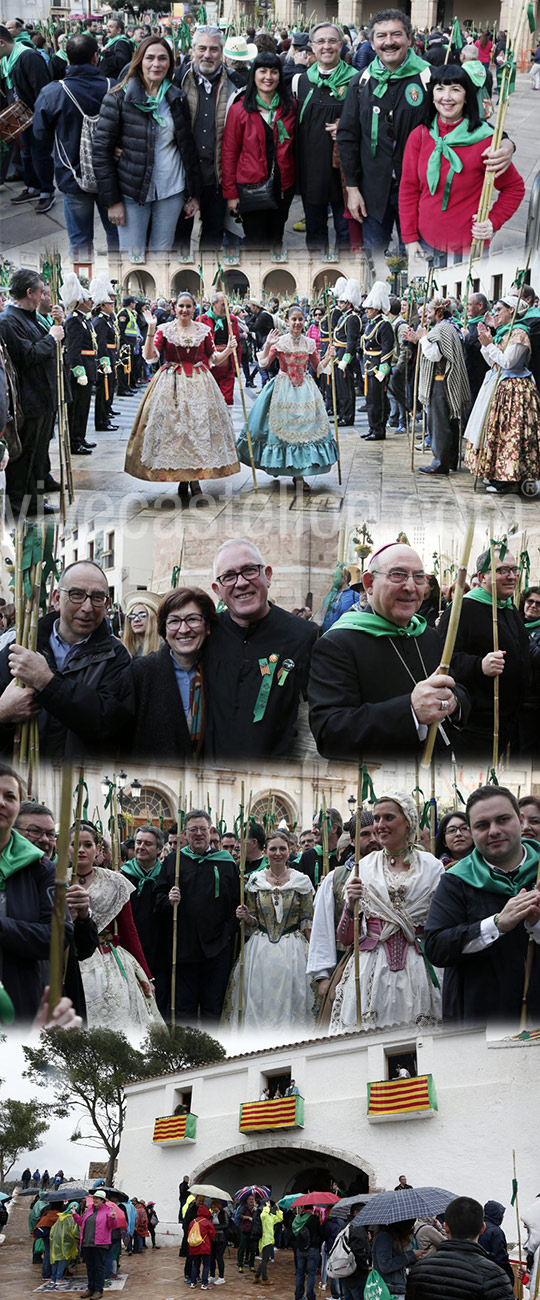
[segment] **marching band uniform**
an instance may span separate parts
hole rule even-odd
[[[386,424],[389,412],[389,406],[386,389],[391,370],[392,358],[394,347],[394,334],[392,326],[382,313],[389,311],[390,304],[388,287],[383,281],[376,281],[364,302],[364,308],[378,310],[378,315],[366,322],[362,342],[365,360],[364,369],[364,377],[369,428],[368,434],[363,436],[365,440],[384,440],[386,436]]]
[[[118,360],[119,333],[114,314],[107,310],[107,305],[114,305],[115,301],[113,288],[107,276],[98,276],[90,283],[90,292],[96,309],[93,324],[97,342],[98,364],[94,418],[96,431],[117,428],[110,422],[115,389],[116,371]]]
[[[355,398],[354,365],[361,333],[361,322],[356,309],[360,305],[361,293],[358,281],[350,279],[346,283],[339,300],[343,312],[334,331],[336,393],[338,409],[338,425],[345,427],[354,425],[355,413]]]
[[[68,273],[62,287],[61,296],[67,315],[64,325],[67,357],[71,381],[71,401],[68,406],[68,416],[71,450],[73,454],[88,454],[96,444],[86,444],[86,433],[93,386],[97,377],[97,342],[93,327],[80,305],[90,300],[90,295],[82,286],[74,273]]]

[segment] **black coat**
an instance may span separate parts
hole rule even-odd
[[[338,127],[337,138],[340,159],[347,185],[359,187],[366,201],[369,216],[381,221],[386,211],[394,176],[399,183],[405,146],[412,131],[423,119],[425,104],[425,93],[419,72],[389,82],[382,97],[376,98],[373,93],[378,83],[366,71],[349,83]],[[378,107],[378,144],[375,156],[371,154],[372,106]],[[409,102],[408,96],[417,96],[415,101]]]
[[[141,205],[146,202],[153,174],[157,126],[150,113],[143,112],[136,106],[137,102],[146,102],[148,97],[138,78],[132,77],[124,89],[106,95],[102,103],[94,140],[93,156],[94,168],[102,200],[109,207],[128,197]],[[192,133],[187,96],[174,85],[166,93],[166,100],[171,111],[177,144],[186,173],[186,197],[197,197],[200,189],[199,166]],[[115,147],[121,147],[122,154],[117,164],[114,158]]]
[[[55,867],[48,859],[43,858],[29,863],[7,879],[5,890],[0,893],[0,978],[13,1002],[17,1021],[30,1022],[37,1013],[44,985],[42,963],[48,959],[49,953],[55,877]],[[73,926],[67,917],[65,935],[67,944],[73,936]]]
[[[320,755],[358,762],[365,753],[375,756],[382,752],[397,753],[421,753],[424,742],[419,739],[412,713],[410,699],[414,683],[393,647],[394,643],[417,683],[439,667],[441,653],[437,631],[428,627],[419,638],[380,638],[352,629],[339,629],[336,624],[319,640],[313,651],[308,691],[311,727]],[[468,695],[460,683],[456,689],[461,708],[460,727],[466,724],[469,707]],[[450,718],[444,725],[453,746],[458,730]],[[451,753],[438,732],[437,751]],[[452,676],[458,680],[452,664]],[[419,651],[426,669],[424,674]]]
[[[240,627],[226,611],[219,615],[219,623],[208,639],[205,654],[206,672],[211,694],[210,720],[205,742],[205,753],[221,758],[267,758],[289,754],[295,733],[295,726],[301,694],[306,693],[311,651],[317,636],[317,628],[310,623],[275,606],[271,606],[268,615],[246,628]],[[253,722],[253,714],[262,681],[259,660],[275,654],[278,658],[265,713],[259,722]],[[293,665],[280,686],[279,673],[284,660],[291,660]]]
[[[194,859],[181,852],[179,883],[181,898],[178,908],[178,964],[212,959],[220,954],[230,945],[237,926],[236,911],[240,901],[239,872],[234,860],[212,860],[211,854],[207,862]],[[160,915],[162,942],[158,959],[162,968],[169,970],[171,961],[173,908],[167,897],[175,881],[176,855],[173,851],[166,859],[156,885],[154,899],[156,912]],[[219,895],[215,897],[216,883],[215,866],[219,874]]]
[[[463,955],[464,947],[479,936],[482,919],[497,915],[507,899],[501,893],[475,888],[450,872],[442,876],[432,900],[425,926],[425,948],[427,957],[434,965],[445,969],[442,994],[443,1020],[460,1023],[475,1022],[482,1024],[498,1020],[517,1023],[520,1016],[529,938],[523,922],[479,952]],[[537,943],[533,943],[533,965],[529,987],[528,1004],[530,1015],[540,1015],[540,954]]]
[[[119,78],[124,68],[131,63],[135,51],[133,42],[129,38],[125,38],[109,43],[102,47],[99,62],[99,70],[104,76],[115,80]]]
[[[73,939],[68,947],[63,989],[65,995],[71,999],[76,1013],[86,1022],[86,1003],[80,966],[80,962],[92,956],[99,943],[99,936],[96,923],[91,916],[85,918],[77,917],[73,924]]]
[[[85,642],[80,643],[61,671],[57,667],[48,639],[58,615],[52,612],[39,621],[37,651],[44,655],[54,674],[44,689],[35,694],[42,711],[39,716],[40,744],[42,756],[50,760],[82,756],[86,753],[102,756],[120,751],[123,731],[131,725],[134,708],[133,687],[129,670],[130,658],[127,650],[109,631],[104,621]],[[0,655],[0,695],[12,679],[8,662],[10,646],[6,646]],[[14,727],[6,725],[0,728],[0,751],[12,751]]]
[[[92,327],[85,314],[75,310],[66,318],[65,325],[66,351],[71,377],[71,385],[75,387],[77,380],[73,373],[75,367],[83,366],[90,385],[95,384],[97,377],[97,358],[93,338]]]
[[[491,1259],[502,1268],[514,1287],[514,1274],[509,1258],[506,1237],[501,1225],[505,1211],[505,1207],[494,1199],[485,1203],[484,1210],[485,1229],[479,1238],[479,1243]]]
[[[323,879],[323,860],[322,853],[318,853],[315,847],[303,851],[295,868],[308,876],[316,890]],[[329,870],[333,871],[338,864],[337,854],[335,849],[329,851]]]
[[[33,109],[37,98],[42,88],[51,81],[51,77],[48,66],[40,53],[28,46],[18,58],[14,66],[12,74],[13,89],[17,97],[28,107]]]
[[[135,711],[129,752],[139,759],[147,758],[156,761],[171,761],[193,756],[193,747],[176,678],[173,662],[168,644],[163,644],[158,651],[132,659],[131,668],[135,698]]]
[[[295,131],[297,190],[308,204],[313,205],[343,202],[343,197],[340,170],[334,163],[334,141],[325,126],[339,118],[346,100],[338,100],[325,85],[317,86],[308,79],[307,71],[302,70],[296,86],[293,78],[293,89],[299,105]],[[302,115],[302,108],[309,94],[310,100]]]
[[[478,337],[478,323],[467,325],[467,332],[463,338],[464,358],[470,385],[472,404],[476,400],[484,379],[489,367],[482,354],[480,341]]]
[[[508,1278],[500,1267],[489,1259],[482,1247],[472,1241],[448,1239],[442,1242],[436,1252],[418,1261],[409,1273],[406,1291],[407,1300],[510,1300],[514,1293]]]
[[[130,904],[134,923],[149,969],[153,974],[156,967],[156,951],[158,943],[158,922],[155,914],[154,899],[155,887],[158,881],[147,878],[143,883],[139,893],[139,882],[131,877],[128,872],[121,870],[122,874],[136,887],[130,898]]]
[[[83,113],[89,116],[97,115],[104,97],[110,88],[110,81],[95,65],[69,66],[59,59],[63,70],[60,81],[53,72],[53,81],[42,90],[36,104],[32,127],[34,136],[45,154],[53,154],[56,184],[63,193],[82,194],[72,170],[77,170],[79,160]],[[81,109],[75,104],[61,84],[62,79]]]
[[[481,664],[483,657],[493,649],[492,614],[491,605],[465,598],[463,602],[452,661],[459,679],[470,692],[472,704],[467,733],[460,740],[460,753],[477,753],[486,756],[491,752],[493,731],[494,678],[483,675]],[[499,682],[500,752],[509,744],[516,745],[519,710],[530,687],[532,654],[530,640],[520,613],[513,607],[497,610],[499,649],[506,651],[505,666]],[[450,617],[450,606],[442,616],[437,631],[442,645]]]
[[[0,334],[17,373],[21,406],[25,418],[29,419],[43,415],[44,400],[55,410],[57,403],[56,364],[57,341],[49,334],[44,334],[43,329],[38,323],[35,312],[25,310],[10,302],[0,316]]]

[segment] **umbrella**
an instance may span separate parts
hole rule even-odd
[[[297,1194],[288,1194],[281,1198],[277,1203],[280,1208],[284,1209],[288,1209],[297,1199]]]
[[[232,1197],[229,1193],[210,1184],[191,1184],[188,1191],[195,1196],[199,1195],[204,1197],[208,1197],[212,1199],[231,1201]]]
[[[40,1194],[40,1188],[27,1188],[25,1189],[20,1189],[17,1193],[18,1197],[36,1196]]]
[[[252,1195],[266,1200],[270,1198],[270,1189],[263,1185],[250,1185],[242,1188],[235,1193],[235,1199],[241,1201]]]
[[[360,1192],[356,1195],[342,1198],[330,1209],[328,1217],[336,1218],[347,1217],[350,1211],[354,1205],[365,1205],[370,1202],[375,1194],[365,1193]]]
[[[0,1200],[3,1201],[11,1199],[11,1193],[9,1194],[1,1192],[0,1193]]]
[[[315,1192],[297,1197],[294,1201],[294,1208],[299,1209],[303,1208],[329,1206],[333,1206],[341,1199],[334,1194],[329,1192]]]
[[[101,1186],[98,1190],[103,1191],[108,1195],[113,1194],[119,1202],[126,1202],[130,1199],[127,1194],[115,1188],[105,1186]]]
[[[405,1220],[413,1220],[419,1217],[428,1217],[444,1211],[449,1203],[455,1199],[455,1194],[436,1187],[422,1187],[395,1191],[389,1191],[372,1196],[370,1203],[357,1215],[357,1221],[365,1226],[376,1225],[386,1225]]]
[[[86,1190],[74,1185],[73,1188],[68,1190],[65,1186],[42,1194],[41,1199],[50,1202],[58,1202],[79,1201],[87,1198],[90,1193]]]

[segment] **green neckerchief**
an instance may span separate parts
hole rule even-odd
[[[466,593],[464,599],[471,599],[487,605],[492,606],[492,596],[484,587],[477,587]],[[497,606],[499,609],[510,608],[514,608],[514,603],[511,597],[504,600],[497,600]]]
[[[228,337],[228,323],[226,317],[218,316],[211,306],[204,315],[210,317],[214,324],[214,334],[215,338],[221,331]]]
[[[336,67],[327,75],[321,75],[318,63],[313,64],[307,71],[307,76],[313,87],[309,92],[302,106],[299,121],[302,122],[304,113],[316,87],[324,87],[330,90],[332,97],[339,99],[344,98],[349,81],[357,74],[357,70],[340,59]]]
[[[311,1210],[308,1210],[302,1213],[298,1213],[291,1224],[291,1229],[295,1236],[299,1234],[301,1230],[311,1216]]]
[[[538,844],[533,841],[523,840],[522,842],[526,850],[526,859],[511,878],[504,872],[490,866],[477,849],[448,869],[447,874],[459,877],[474,888],[485,889],[514,898],[522,888],[532,889],[536,882],[538,871]]]
[[[220,894],[220,880],[219,871],[216,863],[219,861],[229,861],[233,860],[231,854],[227,851],[221,850],[217,850],[202,854],[198,854],[189,848],[182,848],[181,853],[191,858],[198,864],[210,861],[214,864],[215,889],[214,898],[218,898]]]
[[[316,861],[314,869],[315,883],[315,888],[318,888],[320,876],[320,863]],[[323,859],[323,848],[321,844],[315,844],[313,847],[318,858]],[[336,857],[336,861],[337,863],[336,849],[329,849],[328,853],[329,863],[332,856]]]
[[[474,324],[477,324],[484,320],[484,314],[480,314],[480,315],[470,318],[465,322],[467,327]]]
[[[427,624],[425,619],[417,614],[413,615],[407,627],[401,627],[385,619],[373,611],[356,611],[350,610],[341,616],[330,631],[340,628],[361,631],[375,637],[389,636],[408,637],[419,637],[426,629]]]
[[[42,315],[39,311],[36,311],[36,316],[38,321],[49,331],[54,322],[52,316],[50,317]]]
[[[137,883],[137,898],[141,895],[143,889],[146,882],[150,882],[152,886],[153,891],[161,870],[162,863],[158,860],[149,872],[144,872],[135,858],[124,863],[121,869],[123,874],[133,881]]]
[[[143,112],[151,114],[158,125],[164,127],[166,123],[166,119],[159,113],[159,105],[166,94],[172,83],[166,77],[161,84],[156,95],[152,96],[148,95],[146,103],[135,103],[135,106]]]
[[[410,49],[405,60],[397,69],[391,70],[385,67],[381,62],[378,56],[369,65],[370,76],[378,83],[373,92],[375,98],[379,99],[383,97],[390,81],[421,74],[424,70],[430,66],[426,61],[420,58]],[[374,157],[377,152],[380,109],[376,105],[372,107],[371,138],[371,153]]]
[[[268,112],[268,126],[272,128],[276,112],[280,105],[280,98],[278,93],[276,92],[269,105],[256,93],[256,101],[260,109],[264,112]],[[276,127],[280,145],[291,138],[290,137],[281,118],[276,118]]]
[[[533,632],[540,628],[540,619],[534,621],[530,620],[525,621],[526,630],[532,633]]]
[[[0,855],[0,891],[5,890],[7,880],[29,864],[39,860],[44,856],[43,851],[38,849],[33,845],[18,832],[13,829],[9,842]]]
[[[483,87],[486,81],[486,70],[485,65],[478,60],[468,60],[463,64],[463,68],[467,73],[475,87],[479,88]]]
[[[15,1012],[14,1005],[10,996],[2,983],[0,981],[0,1025],[9,1026],[13,1024],[15,1017]]]
[[[67,64],[68,62],[68,58],[67,54],[63,48],[64,47],[59,47],[54,53],[54,57],[58,57],[62,60]]]
[[[460,146],[473,145],[493,134],[493,130],[485,123],[480,123],[476,129],[470,132],[468,128],[468,118],[462,118],[451,131],[441,137],[439,129],[439,119],[437,115],[429,129],[429,134],[436,145],[427,163],[427,179],[430,192],[434,196],[440,179],[441,155],[449,162],[449,169],[444,188],[442,204],[442,211],[446,210],[450,195],[452,181],[455,174],[463,171],[463,162],[451,145]]]
[[[513,325],[511,322],[498,328],[493,336],[493,340],[496,345],[500,344],[506,336],[513,332],[513,329],[520,328],[528,335],[530,335],[530,326],[525,322],[525,318],[517,319],[517,317]]]
[[[134,50],[137,48],[134,41],[124,33],[121,33],[116,36],[107,40],[106,44],[102,48],[103,52],[119,41],[126,41]]]
[[[6,82],[9,89],[13,89],[12,71],[19,58],[25,51],[29,47],[35,49],[32,41],[27,37],[26,33],[22,33],[14,39],[14,43],[13,48],[9,56],[3,56],[0,62],[0,75]]]

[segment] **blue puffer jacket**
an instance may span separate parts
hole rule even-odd
[[[484,1206],[485,1230],[478,1239],[479,1243],[493,1261],[501,1267],[514,1284],[514,1275],[509,1259],[505,1234],[500,1225],[501,1225],[505,1212],[505,1207],[500,1203],[494,1200],[488,1200]]]
[[[34,136],[49,155],[54,151],[55,182],[61,191],[68,194],[83,194],[71,169],[61,159],[65,157],[70,162],[73,169],[77,172],[83,119],[82,113],[92,117],[98,114],[105,95],[114,83],[96,66],[90,65],[68,66],[62,81],[54,81],[43,88],[38,97],[34,111],[33,128]],[[81,113],[64,89],[64,85],[68,86],[81,108]],[[54,142],[56,133],[58,143]]]

